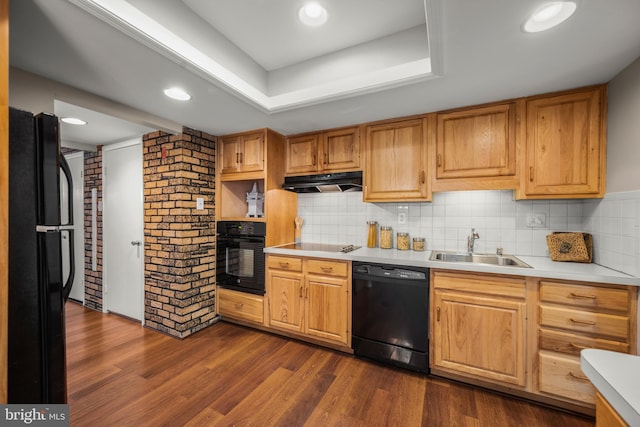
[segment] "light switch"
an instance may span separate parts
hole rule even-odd
[[[196,210],[204,210],[204,198],[200,197],[199,196],[196,200]]]

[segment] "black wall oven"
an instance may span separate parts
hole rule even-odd
[[[265,246],[266,224],[262,222],[234,221],[218,221],[217,226],[216,275],[216,283],[221,287],[254,294],[265,295],[265,255],[263,250]]]

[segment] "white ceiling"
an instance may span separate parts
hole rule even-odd
[[[577,13],[559,27],[543,33],[524,34],[520,25],[543,0],[357,0],[320,0],[329,12],[329,25],[324,33],[314,27],[306,36],[295,19],[300,0],[161,0],[11,0],[10,35],[10,65],[214,135],[265,127],[287,134],[366,122],[606,82],[640,56],[640,0],[579,1]],[[163,49],[159,37],[152,37],[109,13],[96,11],[94,2],[131,7],[168,31],[227,75],[211,74],[199,62],[188,59],[187,50]],[[167,99],[160,91],[173,84],[183,87],[194,96],[187,104]],[[437,76],[423,66],[426,60]]]

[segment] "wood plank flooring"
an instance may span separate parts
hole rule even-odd
[[[71,426],[381,426],[493,426],[544,426],[582,427],[595,425],[591,420],[466,386],[372,363],[333,351],[242,327],[221,322],[181,341],[150,330],[130,320],[89,310],[70,302],[67,306],[68,399],[70,406]]]

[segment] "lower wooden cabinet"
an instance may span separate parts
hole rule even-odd
[[[575,404],[593,408],[596,402],[596,390],[580,369],[580,350],[588,348],[604,349],[626,353],[636,353],[636,336],[635,327],[637,307],[636,287],[625,286],[604,285],[544,279],[538,281],[538,346],[537,361],[539,366],[536,391],[542,395],[555,397]]]
[[[507,385],[524,387],[526,383],[526,305],[525,280],[517,277],[511,278],[497,276],[447,272],[438,272],[431,274],[432,297],[431,334],[431,369],[436,372],[443,371],[467,377],[495,382]]]
[[[600,393],[596,393],[596,427],[628,427],[628,425],[620,416],[604,397]]]
[[[345,346],[350,346],[351,302],[351,264],[347,261],[268,255],[266,279],[268,315],[267,323],[269,327],[328,342]]]
[[[234,319],[252,322],[262,324],[264,319],[264,299],[262,296],[245,293],[227,289],[219,288],[217,291],[217,297],[218,311],[220,315]]]

